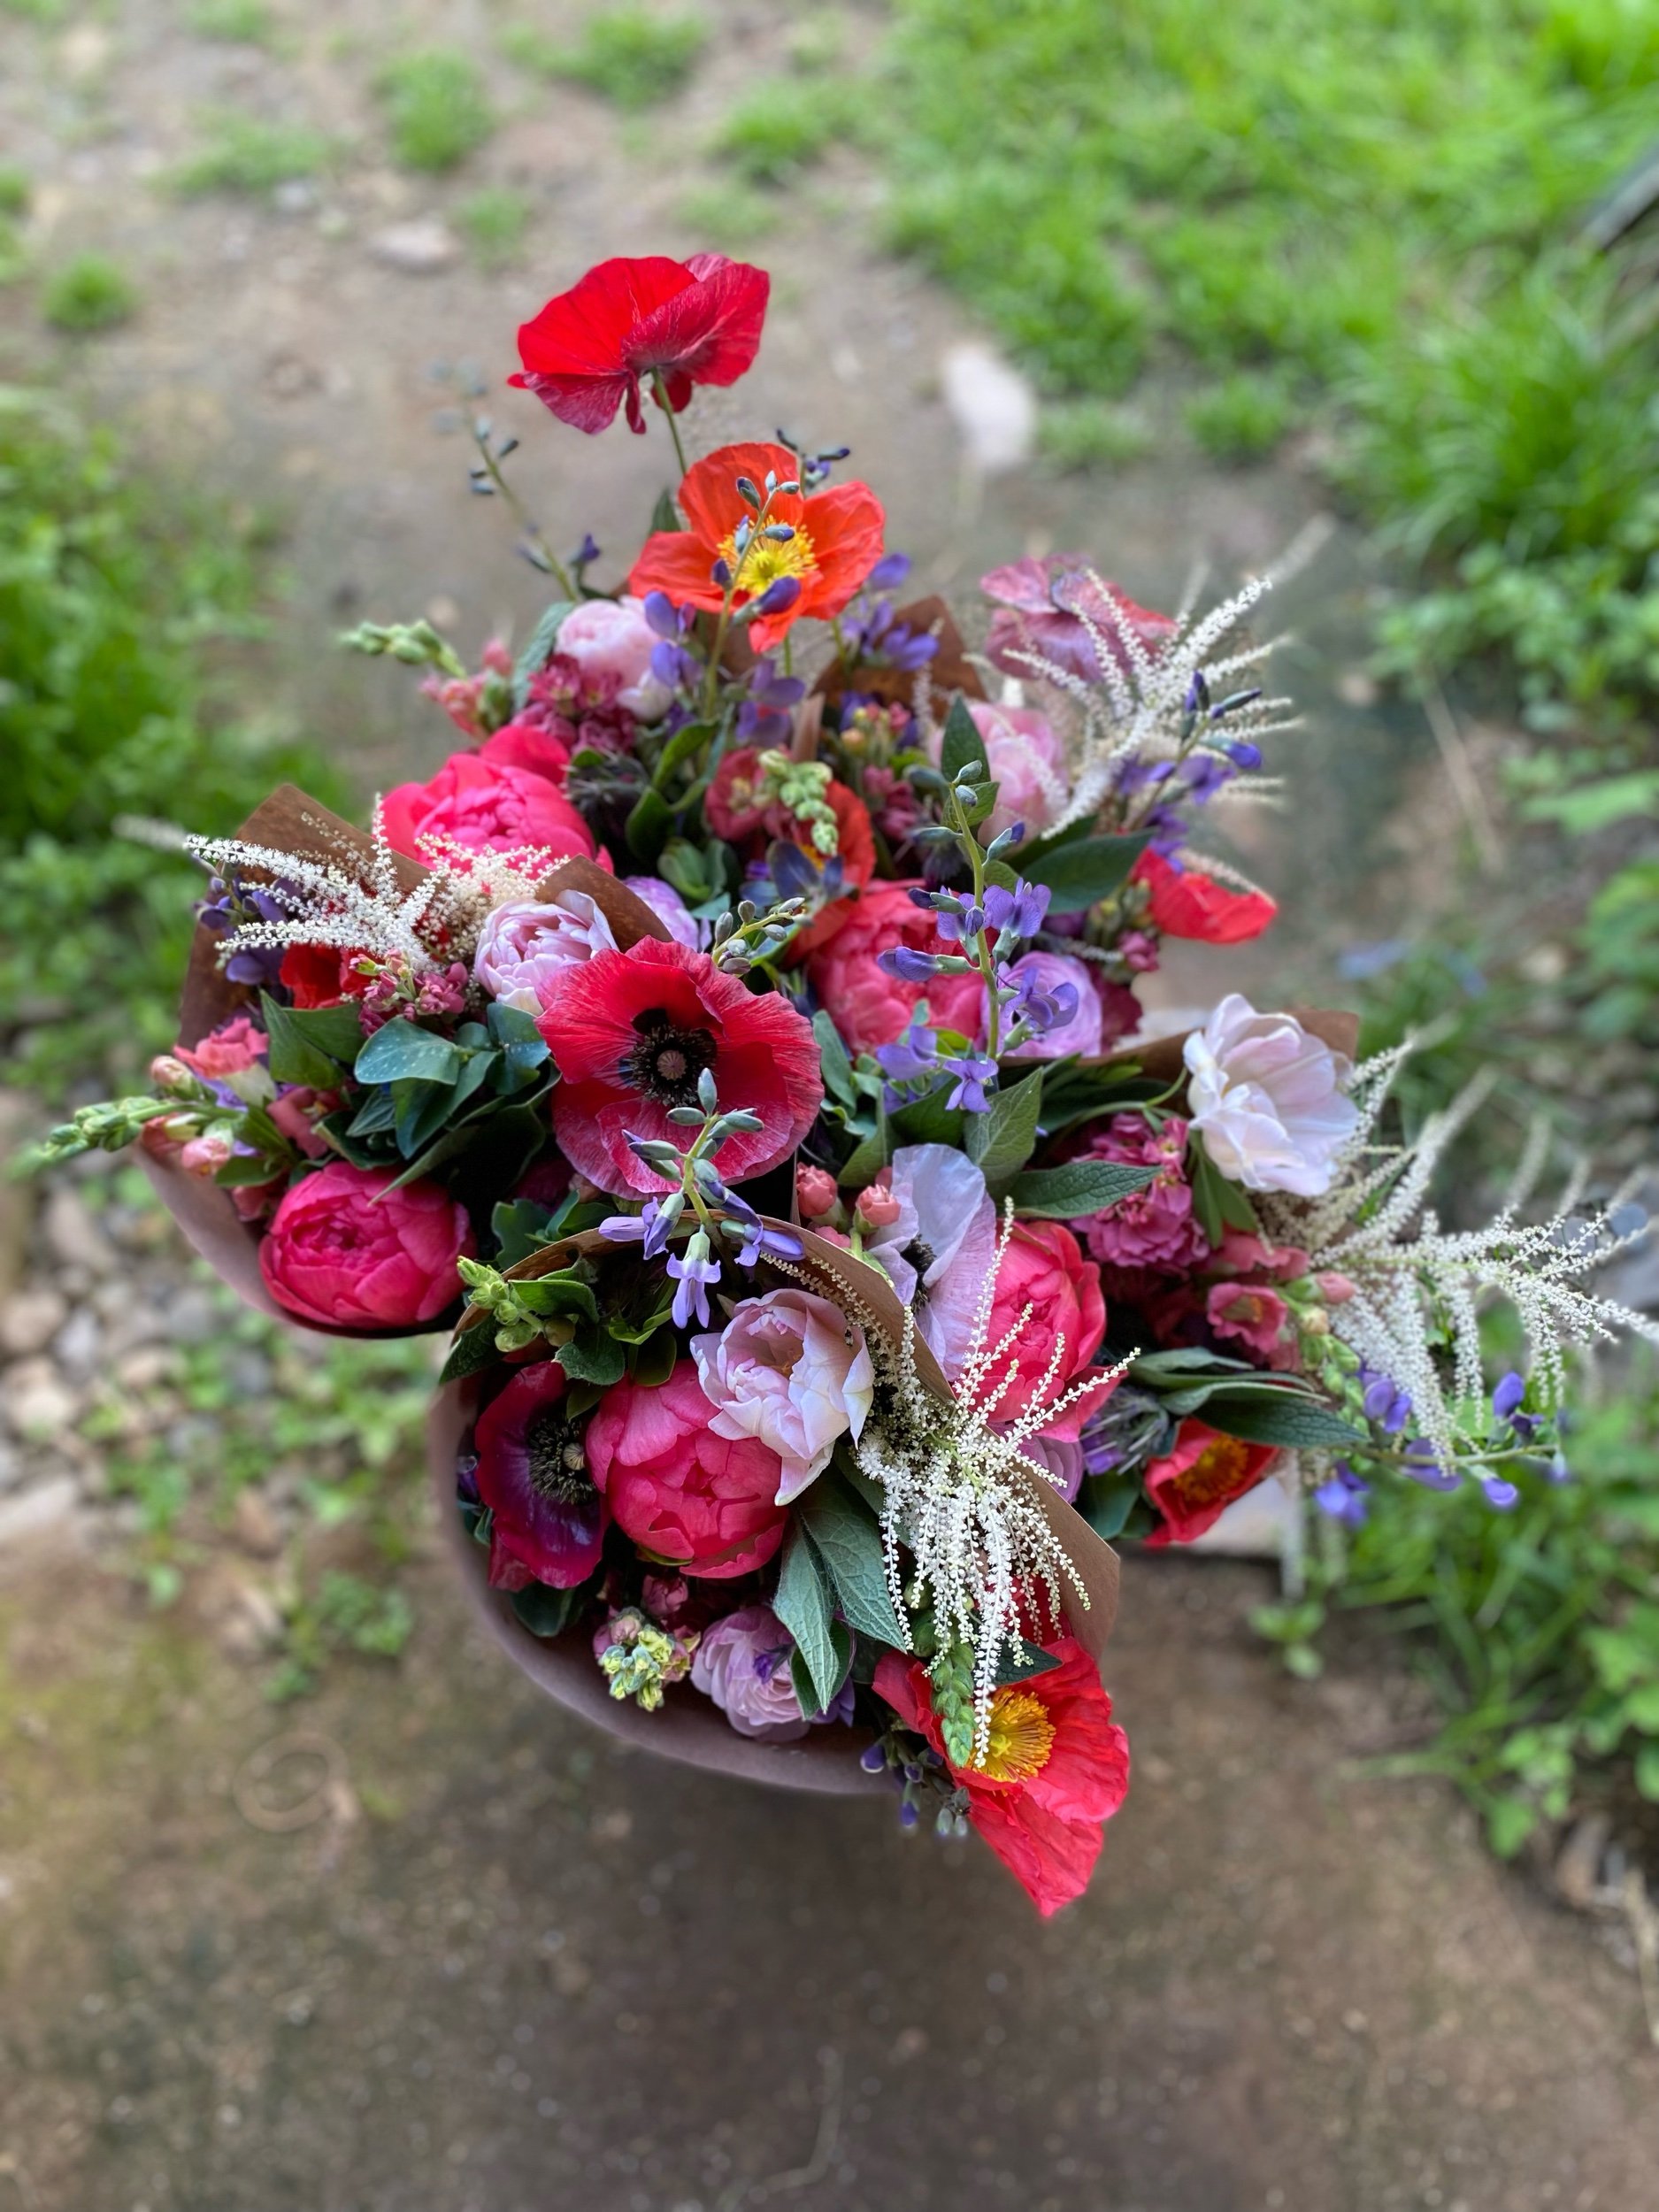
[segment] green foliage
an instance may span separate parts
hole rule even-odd
[[[73,334],[90,334],[113,327],[131,319],[140,301],[137,289],[119,265],[105,256],[88,252],[76,256],[49,277],[42,293],[41,311],[45,320],[57,329]]]
[[[269,43],[275,29],[272,12],[265,0],[192,0],[185,16],[188,27],[201,37],[219,42],[260,45]]]
[[[438,173],[454,167],[488,139],[495,128],[495,118],[477,63],[464,52],[434,48],[398,57],[380,73],[376,87],[385,106],[394,158],[404,167]]]
[[[1283,379],[1262,372],[1239,371],[1227,375],[1194,396],[1185,411],[1187,425],[1200,446],[1216,460],[1241,464],[1264,457],[1284,438],[1294,422],[1297,409]]]
[[[1053,402],[1043,408],[1039,425],[1039,449],[1057,473],[1073,473],[1122,465],[1141,458],[1151,449],[1153,440],[1149,426],[1129,410],[1098,401]]]
[[[662,14],[641,5],[608,8],[587,19],[573,46],[559,42],[527,26],[513,26],[503,35],[502,44],[511,58],[546,75],[583,85],[626,111],[640,111],[675,96],[687,82],[708,41],[708,27],[695,14]]]
[[[42,396],[0,389],[0,891],[11,913],[28,919],[0,944],[0,1021],[14,1078],[50,1090],[100,1064],[112,1078],[129,1077],[142,1055],[168,1043],[200,874],[184,861],[111,834],[118,817],[146,817],[219,833],[232,832],[275,781],[289,776],[326,797],[342,798],[337,777],[319,757],[287,741],[276,728],[234,721],[225,698],[227,641],[252,634],[258,576],[251,531],[219,510],[127,470],[107,434],[90,435]]]
[[[1473,1484],[1444,1497],[1405,1487],[1376,1502],[1370,1523],[1350,1541],[1344,1581],[1327,1560],[1306,1603],[1260,1624],[1313,1671],[1324,1608],[1380,1609],[1386,1625],[1405,1636],[1443,1718],[1430,1743],[1380,1763],[1386,1772],[1448,1774],[1481,1811],[1494,1849],[1514,1852],[1540,1818],[1560,1819],[1586,1802],[1659,1793],[1659,1498],[1651,1443],[1659,1417],[1659,1372],[1647,1359],[1620,1395],[1584,1414],[1569,1446],[1572,1479],[1558,1486],[1531,1477],[1513,1513],[1494,1513]]]
[[[534,211],[533,204],[522,194],[507,188],[488,188],[463,201],[456,211],[457,222],[480,266],[492,273],[511,265],[520,255]]]
[[[27,212],[32,195],[32,187],[28,173],[17,165],[0,165],[0,217],[12,218],[21,216]]]
[[[750,189],[734,181],[724,181],[693,186],[679,201],[679,213],[684,227],[714,249],[739,252],[757,243],[776,231],[780,210],[775,197],[762,190]]]
[[[849,79],[815,77],[797,79],[781,78],[764,81],[728,111],[715,138],[715,150],[750,187],[783,185],[821,159],[838,140],[854,141],[860,137],[868,95]]]
[[[311,177],[326,170],[336,151],[328,137],[305,126],[269,121],[232,111],[210,119],[204,144],[172,173],[170,182],[176,193],[191,197],[222,192],[266,196],[285,182]]]

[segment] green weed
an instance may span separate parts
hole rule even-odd
[[[534,211],[533,204],[523,195],[509,188],[488,188],[470,196],[457,209],[457,220],[480,265],[488,272],[509,266],[519,257]]]
[[[726,113],[714,141],[714,150],[750,186],[781,186],[822,158],[834,143],[860,135],[863,102],[858,88],[849,80],[780,78],[764,81]]]
[[[464,52],[434,49],[400,57],[381,72],[376,86],[386,109],[393,157],[403,166],[436,173],[455,167],[490,137],[495,119],[477,64]]]
[[[220,192],[265,196],[283,183],[315,176],[329,167],[336,150],[327,137],[304,126],[273,122],[232,111],[209,119],[206,142],[171,173],[172,188],[183,196],[194,197]]]
[[[105,256],[89,252],[78,255],[48,278],[42,295],[41,311],[45,320],[57,329],[73,334],[91,334],[114,327],[130,319],[139,305],[138,290],[122,268]]]
[[[269,44],[274,33],[274,19],[265,0],[193,0],[186,13],[187,27],[198,35],[213,41],[258,45]]]
[[[642,6],[621,6],[589,17],[572,44],[557,41],[527,25],[510,27],[501,42],[510,58],[541,74],[583,85],[626,111],[641,111],[670,99],[685,88],[710,37],[706,23],[692,14],[662,15]]]

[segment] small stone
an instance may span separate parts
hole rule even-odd
[[[21,1358],[42,1351],[68,1319],[68,1303],[55,1289],[46,1288],[15,1294],[0,1305],[0,1353],[10,1358]]]
[[[19,1363],[5,1371],[3,1394],[4,1415],[13,1432],[25,1440],[50,1441],[68,1427],[79,1410],[79,1397],[66,1386],[49,1357],[38,1356]]]
[[[285,215],[298,215],[310,211],[317,205],[319,196],[316,186],[308,180],[296,178],[286,180],[277,186],[273,196],[275,210]]]
[[[106,1274],[113,1271],[117,1257],[101,1227],[80,1194],[61,1182],[50,1190],[42,1214],[42,1230],[50,1256],[63,1267],[81,1266],[96,1274]]]
[[[434,274],[453,265],[459,258],[460,246],[452,233],[437,219],[425,218],[391,225],[373,234],[369,246],[373,257],[386,265],[412,275]]]
[[[941,384],[945,403],[965,445],[971,463],[982,474],[994,475],[1020,465],[1034,449],[1039,411],[1035,392],[1026,378],[987,344],[969,341],[950,347],[941,363]]]
[[[269,1557],[280,1552],[282,1541],[281,1530],[269,1504],[257,1489],[248,1487],[238,1494],[233,1513],[233,1527],[235,1540],[242,1548],[257,1556]]]
[[[39,1535],[65,1523],[73,1513],[78,1499],[78,1486],[72,1477],[56,1477],[0,1501],[0,1548],[26,1538]]]
[[[52,1343],[52,1353],[60,1368],[77,1382],[88,1379],[97,1367],[104,1347],[104,1332],[96,1314],[85,1306],[76,1309]]]
[[[215,1300],[204,1287],[188,1284],[171,1300],[166,1315],[166,1333],[176,1343],[204,1344],[219,1333],[223,1319]]]
[[[175,1365],[175,1354],[166,1346],[147,1344],[127,1352],[117,1360],[113,1371],[116,1383],[122,1391],[134,1394],[145,1393],[169,1379]]]

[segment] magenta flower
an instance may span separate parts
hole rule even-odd
[[[1139,1113],[1122,1113],[1094,1130],[1077,1156],[1152,1167],[1157,1171],[1156,1181],[1102,1213],[1076,1225],[1091,1255],[1102,1264],[1121,1269],[1150,1269],[1167,1273],[1181,1273],[1204,1256],[1210,1246],[1194,1214],[1192,1194],[1182,1171],[1187,1124],[1169,1117],[1158,1129]]]
[[[1099,680],[1102,672],[1091,628],[1101,635],[1119,667],[1127,667],[1129,656],[1125,635],[1132,635],[1151,653],[1179,626],[1171,618],[1140,606],[1111,583],[1094,578],[1086,555],[1071,553],[1025,558],[990,572],[980,579],[980,589],[1000,603],[992,618],[986,650],[995,664],[1017,676],[1030,677],[1033,655],[1087,680]]]
[[[599,1563],[609,1512],[588,1470],[582,1420],[572,1417],[565,1403],[567,1377],[557,1362],[548,1359],[520,1368],[479,1418],[475,1433],[476,1481],[480,1501],[492,1513],[489,1578],[493,1586],[514,1590],[533,1579],[562,1589],[584,1582]]]

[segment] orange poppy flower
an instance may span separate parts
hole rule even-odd
[[[629,577],[629,591],[637,596],[659,589],[675,604],[718,612],[725,603],[726,587],[713,579],[717,561],[738,578],[733,605],[740,609],[786,578],[799,584],[799,594],[787,607],[754,618],[748,633],[757,653],[770,651],[799,618],[829,618],[845,608],[881,556],[885,514],[869,487],[854,481],[804,496],[797,493],[773,498],[768,520],[790,526],[795,534],[783,542],[757,535],[740,561],[734,541],[739,525],[754,515],[736,488],[741,476],[763,488],[769,472],[781,483],[798,480],[797,456],[778,444],[747,442],[721,448],[690,467],[677,494],[687,528],[653,534],[647,541]]]

